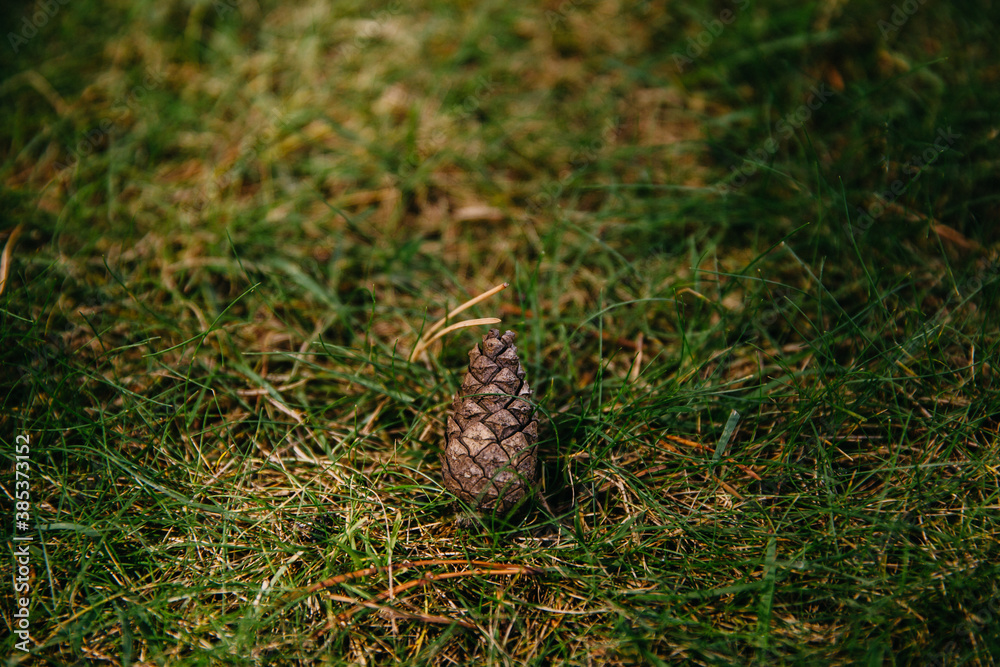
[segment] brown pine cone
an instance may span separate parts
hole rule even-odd
[[[537,479],[536,443],[538,426],[533,407],[528,401],[531,393],[513,343],[516,334],[509,330],[501,336],[498,330],[492,328],[484,337],[482,343],[471,350],[468,372],[447,418],[446,445],[442,461],[444,484],[454,494],[486,513],[505,515],[534,489]]]

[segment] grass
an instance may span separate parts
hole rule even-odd
[[[30,664],[946,664],[993,665],[1000,655],[998,385],[997,87],[1000,62],[990,2],[926,3],[897,15],[878,3],[615,4],[606,2],[437,4],[167,1],[59,4],[33,36],[1,45],[0,240],[12,250],[0,307],[4,507],[15,512],[14,437],[30,436]],[[499,318],[513,331],[545,425],[539,443],[551,516],[535,507],[520,524],[461,530],[439,477],[444,417],[479,331],[458,330],[431,346],[426,360],[411,356],[421,332],[454,306],[504,280],[512,286],[462,315]],[[389,572],[356,577],[307,595],[311,584],[366,568],[392,566],[395,584],[424,581],[389,599]],[[43,5],[19,3],[3,9],[17,36]],[[12,665],[27,658],[6,632],[0,642]],[[15,630],[15,595],[6,589],[3,624]],[[507,566],[501,575],[455,563],[472,559]]]

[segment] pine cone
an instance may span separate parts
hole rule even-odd
[[[533,407],[528,401],[531,393],[513,343],[516,334],[509,330],[501,336],[498,330],[492,329],[484,336],[483,343],[471,349],[468,371],[447,418],[446,445],[442,461],[444,485],[460,498],[475,505],[481,511],[504,516],[533,490],[537,477],[536,443],[538,426]]]

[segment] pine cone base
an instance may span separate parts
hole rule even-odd
[[[442,459],[444,484],[451,492],[483,513],[506,515],[534,490],[537,480],[536,446],[538,426],[533,407],[528,400],[532,393],[528,385],[514,345],[515,332],[509,330],[501,336],[499,330],[491,329],[484,337],[482,343],[471,350],[468,372],[456,396],[447,419],[445,450]]]

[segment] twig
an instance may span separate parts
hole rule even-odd
[[[644,336],[642,332],[640,332],[637,337],[635,343],[636,351],[628,377],[628,382],[632,383],[639,379],[643,358],[643,348]]]
[[[433,582],[462,577],[471,576],[534,574],[537,570],[523,566],[509,566],[495,569],[487,568],[437,574],[430,572],[425,573],[421,578],[389,588],[368,601],[359,601],[341,596],[330,596],[336,599],[353,602],[355,606],[339,615],[317,634],[330,630],[336,625],[344,626],[353,615],[365,608],[384,608],[378,602],[394,597],[400,593],[416,587],[421,587]],[[427,617],[423,615],[409,615],[416,620],[422,620],[433,622],[455,623],[464,627],[470,628],[475,627],[472,623],[458,619],[444,617]],[[388,608],[391,613],[404,613],[392,608]],[[428,621],[429,618],[436,620]]]
[[[467,628],[475,627],[473,623],[459,619],[442,616],[419,614],[403,611],[395,608],[369,601],[360,601],[354,598],[330,593],[329,597],[336,601],[354,604],[362,608],[376,609],[393,617],[447,625],[454,623]],[[346,623],[346,614],[339,614],[333,623]],[[332,628],[332,623],[317,634],[327,631]],[[352,614],[357,612],[352,610]]]
[[[394,585],[390,584],[389,588],[368,600],[362,600],[329,592],[326,594],[333,600],[353,604],[352,608],[338,615],[323,629],[316,633],[316,637],[338,625],[345,625],[351,617],[364,608],[377,609],[400,618],[406,618],[431,623],[449,624],[454,623],[467,628],[476,627],[471,622],[448,617],[404,612],[381,603],[386,600],[396,598],[399,594],[416,587],[420,587],[436,581],[469,576],[513,575],[522,574],[533,575],[539,573],[538,569],[530,567],[474,560],[429,559],[398,564],[393,565],[393,573],[412,568],[445,565],[462,565],[471,568],[457,572],[447,572],[439,574],[425,572],[419,578],[402,584]],[[374,566],[335,576],[314,584],[303,590],[291,592],[292,596],[302,593],[307,595],[350,580],[388,571],[388,567]]]
[[[521,566],[516,566],[495,563],[487,561],[446,559],[429,559],[395,564],[392,569],[397,572],[416,567],[423,567],[445,565],[460,565],[496,569],[503,569]],[[311,594],[323,589],[354,579],[387,571],[386,567],[374,566],[335,576],[314,584],[301,592],[305,594]]]
[[[711,447],[676,436],[670,435],[666,435],[664,438],[673,442],[698,449],[708,452],[715,451]],[[757,481],[761,481],[760,476],[754,471],[745,465],[737,463],[731,458],[727,458],[724,462],[736,465],[740,470]]]
[[[447,320],[462,312],[468,308],[482,301],[507,288],[510,284],[505,282],[467,301],[451,311],[443,318],[430,327],[425,333],[424,337],[434,333],[438,329],[445,324]]]
[[[429,339],[420,341],[414,350],[414,358],[424,351],[429,345],[439,338],[452,331],[463,328],[487,324],[496,324],[502,321],[498,318],[480,318],[476,319],[466,320],[451,325],[440,331],[435,335]]]
[[[450,331],[467,326],[474,326],[489,323],[498,323],[502,320],[495,318],[484,318],[480,320],[467,320],[451,326],[437,334],[433,335],[440,328],[451,318],[472,306],[490,297],[508,287],[509,283],[505,282],[465,302],[451,311],[443,318],[427,329],[415,345],[412,356],[415,359],[435,340]]]
[[[435,558],[404,563],[393,566],[394,572],[415,567],[424,567],[434,565],[466,565],[474,568],[455,572],[446,572],[439,574],[427,571],[418,579],[394,586],[390,583],[388,588],[369,600],[362,600],[334,593],[326,593],[330,598],[337,601],[353,604],[352,608],[339,614],[314,636],[318,637],[338,625],[346,625],[350,618],[363,609],[375,609],[389,614],[394,618],[404,618],[427,623],[436,623],[448,625],[454,623],[465,628],[474,628],[475,624],[461,619],[427,614],[416,614],[400,610],[381,603],[389,599],[395,599],[399,594],[419,586],[425,586],[429,583],[462,577],[499,575],[504,576],[523,574],[533,575],[538,573],[539,569],[520,565],[508,565],[479,560],[448,560]],[[293,591],[292,595],[303,592],[307,595],[350,580],[387,571],[388,567],[368,567],[332,577],[311,585],[303,591]]]
[[[23,228],[23,223],[20,223],[14,228],[9,237],[0,258],[0,296],[3,293],[9,272],[10,266],[10,258],[17,239]]]

